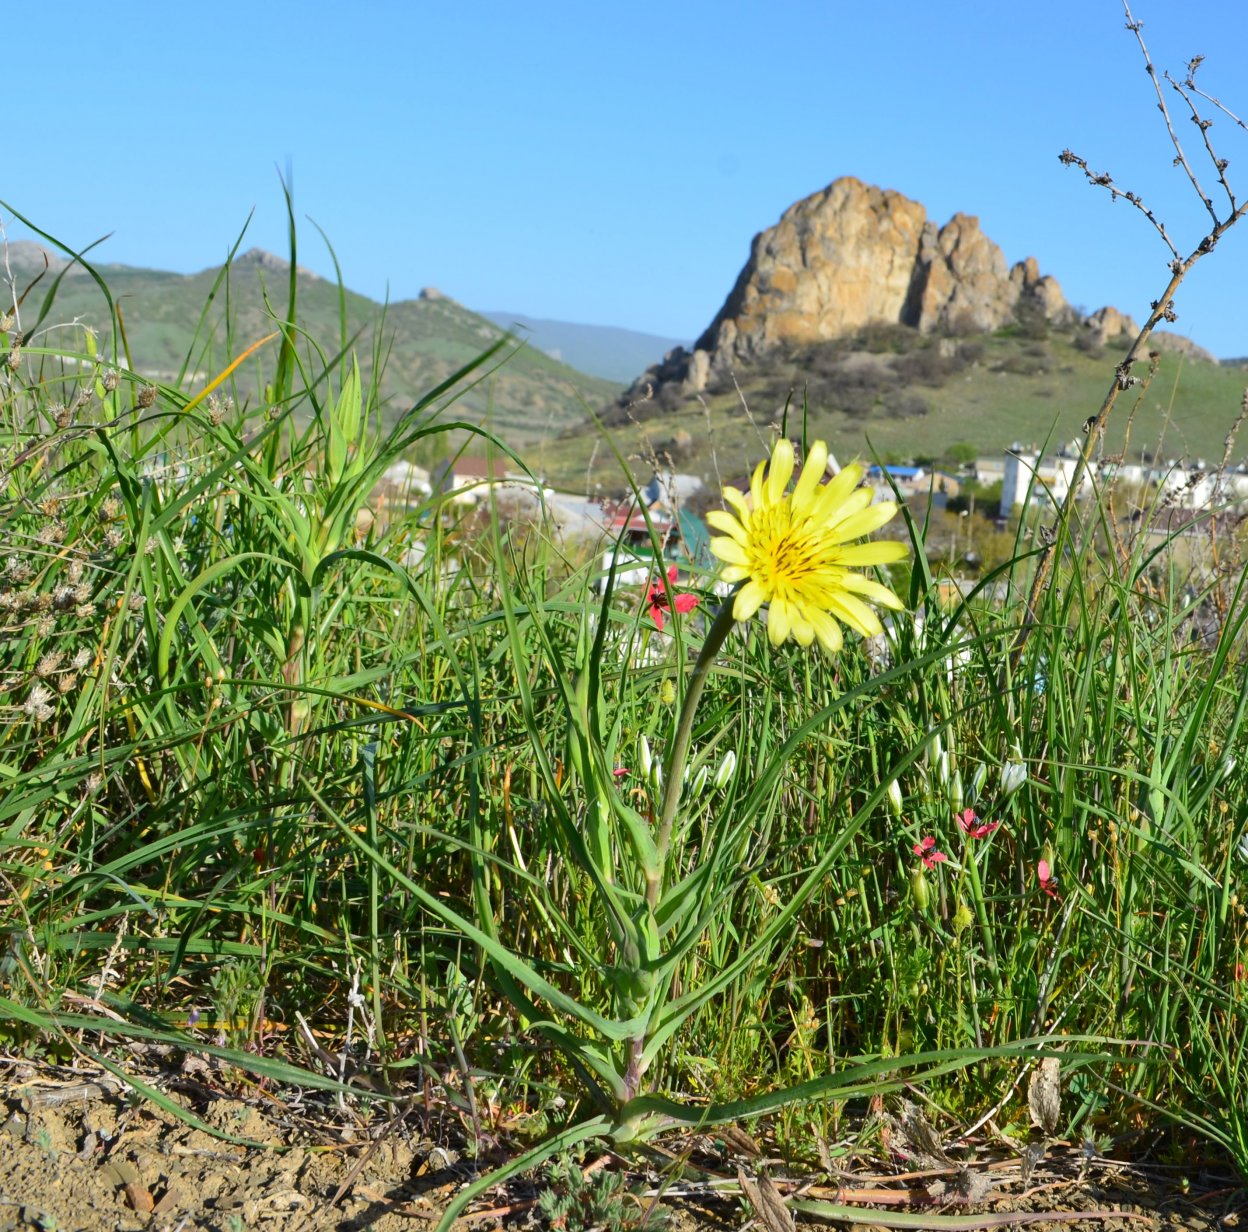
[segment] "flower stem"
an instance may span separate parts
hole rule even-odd
[[[647,882],[646,899],[651,909],[656,907],[659,899],[675,817],[683,787],[683,777],[691,739],[694,718],[701,694],[712,665],[735,622],[733,615],[733,597],[729,596],[720,608],[706,635],[703,645],[689,677],[674,737],[664,770],[664,788],[657,835],[658,875]]]

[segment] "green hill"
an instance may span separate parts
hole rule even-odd
[[[808,434],[826,439],[840,459],[878,455],[890,461],[945,457],[954,444],[972,445],[983,455],[999,454],[1016,441],[1042,448],[1080,438],[1085,420],[1098,410],[1129,342],[1091,350],[1079,329],[1007,329],[993,335],[941,339],[900,326],[870,328],[853,337],[768,358],[765,364],[735,370],[736,387],[712,387],[698,398],[682,398],[665,389],[660,399],[622,398],[603,414],[620,451],[634,460],[637,473],[648,478],[653,460],[708,479],[741,475],[764,454],[771,427],[780,423],[788,403],[790,435],[801,434],[804,400]],[[1203,458],[1216,466],[1223,457],[1226,437],[1240,414],[1248,375],[1239,367],[1211,362],[1164,349],[1152,380],[1121,395],[1108,430],[1104,452],[1172,458]],[[584,485],[592,457],[592,482],[608,482],[613,463],[592,425],[578,424],[544,448],[544,463],[551,476]],[[1248,458],[1248,436],[1232,443],[1232,462]]]
[[[236,259],[213,297],[219,269],[188,275],[116,265],[95,266],[118,306],[134,370],[155,381],[172,381],[183,368],[201,381],[221,371],[235,355],[274,329],[273,315],[286,312],[289,264],[256,248]],[[344,291],[348,330],[363,367],[370,367],[375,341],[385,356],[383,392],[390,420],[505,334],[498,326],[435,292],[385,307],[355,292]],[[487,422],[512,446],[522,448],[585,420],[585,406],[597,407],[617,396],[619,385],[579,372],[519,340],[506,349],[509,356],[454,404],[454,417]],[[78,265],[66,271],[39,332],[77,321],[96,326],[100,353],[111,355],[115,346],[106,302],[95,280]],[[307,335],[332,356],[340,344],[338,285],[301,269],[298,281],[299,320]],[[33,243],[11,243],[8,256],[20,292],[44,266],[43,251]],[[52,257],[49,271],[27,298],[22,310],[24,329],[37,315],[65,262]],[[263,372],[271,370],[271,361],[258,360],[239,371],[239,398],[259,399]],[[211,304],[205,322],[199,323],[205,304]],[[117,354],[126,354],[118,339]]]

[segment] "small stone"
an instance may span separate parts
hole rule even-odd
[[[140,1183],[130,1182],[123,1187],[126,1204],[134,1211],[144,1213],[152,1212],[155,1206],[155,1202],[149,1190]]]

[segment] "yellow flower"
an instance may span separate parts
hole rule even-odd
[[[707,519],[724,536],[711,539],[711,551],[727,564],[721,576],[730,583],[745,582],[734,599],[733,617],[744,621],[768,604],[767,630],[772,645],[780,645],[791,635],[804,647],[817,638],[828,651],[837,652],[843,644],[841,623],[868,637],[883,631],[879,619],[867,602],[902,611],[903,603],[885,586],[852,570],[901,560],[907,553],[906,545],[895,541],[852,542],[880,528],[897,513],[894,501],[873,502],[870,490],[859,486],[863,467],[852,463],[826,484],[821,484],[828,458],[826,443],[813,442],[794,489],[785,492],[796,465],[791,442],[781,439],[774,448],[769,466],[761,462],[754,472],[748,497],[729,486],[722,493],[733,512],[713,511]]]

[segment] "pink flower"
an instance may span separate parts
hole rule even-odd
[[[660,579],[655,579],[650,584],[646,598],[651,616],[660,632],[664,626],[665,613],[673,609],[683,615],[696,607],[700,600],[697,595],[690,593],[675,594],[669,605],[668,591]],[[667,571],[667,582],[674,586],[677,578],[677,568],[674,564]]]
[[[612,772],[614,779],[618,781],[628,776],[631,772],[629,768],[623,767],[615,767]]]
[[[1041,889],[1049,896],[1053,898],[1058,898],[1056,887],[1056,878],[1052,873],[1048,860],[1041,859],[1037,866],[1037,874]]]
[[[939,863],[947,860],[947,856],[943,853],[935,850],[936,839],[929,835],[913,846],[913,851],[915,855],[920,857],[927,868],[932,869]]]
[[[988,823],[981,823],[972,809],[968,808],[959,814],[955,814],[955,818],[963,832],[973,839],[982,839],[988,836],[1000,825],[999,821]]]

